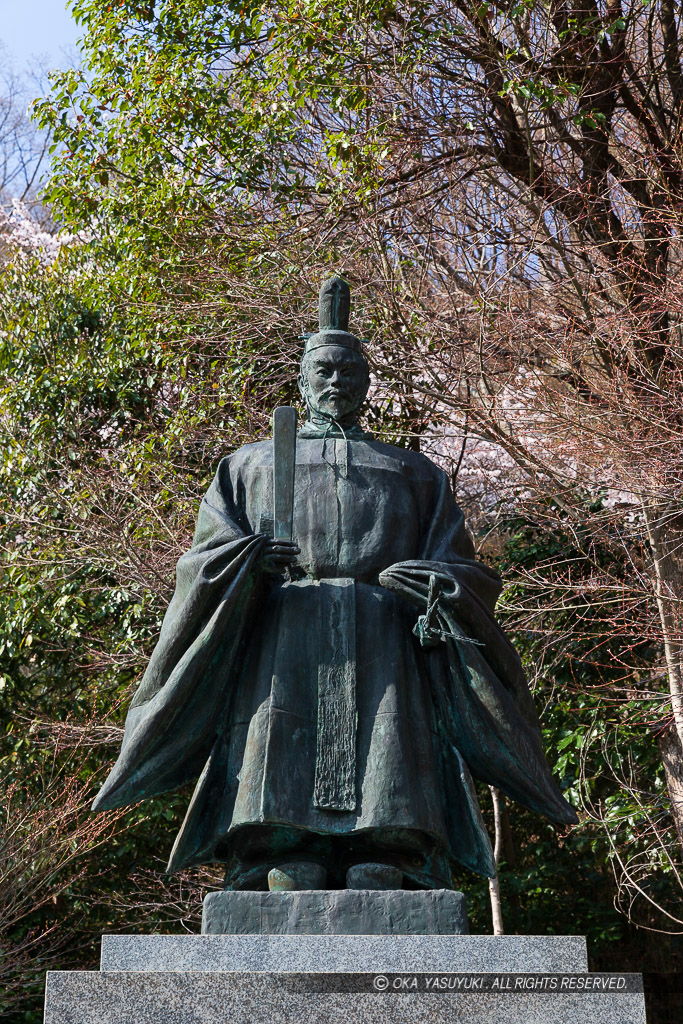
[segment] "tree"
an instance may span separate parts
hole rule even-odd
[[[608,894],[607,866],[622,857],[623,905],[640,886],[650,900],[631,911],[641,926],[674,929],[678,861],[651,731],[666,727],[670,792],[678,779],[675,711],[678,601],[673,565],[679,481],[678,196],[669,172],[679,154],[666,4],[603,9],[586,5],[358,5],[352,10],[314,4],[234,6],[197,0],[156,4],[81,0],[75,6],[86,31],[86,68],[56,76],[53,94],[37,108],[56,145],[48,195],[70,243],[44,261],[18,251],[6,265],[2,284],[5,564],[3,655],[6,757],[25,736],[16,708],[55,739],[65,722],[90,744],[92,773],[108,748],[96,745],[120,725],[120,704],[144,664],[168,596],[174,560],[189,538],[194,509],[220,454],[268,429],[268,408],[291,399],[298,341],[320,279],[342,266],[356,287],[356,325],[370,341],[378,435],[422,448],[449,467],[484,556],[503,566],[509,583],[504,608],[537,685],[548,741],[566,785],[583,792],[589,820],[558,850],[558,838],[513,815],[518,883],[501,864],[505,926],[527,928],[540,919],[562,929],[577,871]],[[100,900],[89,888],[86,931],[111,927],[111,900],[140,875],[175,808],[160,805],[147,826],[135,811],[135,838],[112,843]],[[601,939],[624,934],[611,918],[583,904],[575,926]],[[187,879],[164,893],[178,920],[188,920]],[[537,850],[546,845],[561,868],[540,880]],[[477,889],[469,882],[474,927],[489,927]],[[654,144],[651,118],[667,144]],[[32,772],[29,756],[15,770]]]
[[[20,76],[15,70],[4,46],[0,42],[0,54],[3,60],[3,68],[0,74],[0,200],[4,206],[13,198],[37,205],[37,195],[41,176],[48,150],[48,135],[38,129],[29,116],[27,108],[37,92],[46,85],[40,74]]]
[[[610,516],[624,523],[635,508],[649,537],[636,573],[635,592],[655,598],[669,690],[671,727],[661,717],[663,758],[679,833],[683,727],[678,519],[680,367],[678,270],[681,187],[680,119],[683,84],[675,7],[669,3],[537,3],[357,4],[353,9],[313,3],[230,6],[198,0],[153,7],[82,0],[74,8],[89,32],[90,64],[84,74],[66,73],[39,110],[64,149],[50,196],[73,224],[92,223],[92,217],[146,224],[144,247],[155,248],[173,210],[181,223],[192,215],[214,232],[257,211],[286,267],[285,225],[294,210],[300,239],[325,232],[366,280],[376,304],[377,372],[400,383],[419,429],[467,416],[468,429],[502,447],[541,492],[557,491],[580,518],[585,514],[577,484],[597,494],[605,481],[628,500],[615,504]],[[525,428],[530,415],[543,438],[542,453]],[[399,333],[400,363],[390,335]]]

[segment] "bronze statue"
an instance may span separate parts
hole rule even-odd
[[[227,888],[452,888],[456,863],[488,876],[496,871],[472,778],[497,786],[514,800],[560,823],[577,821],[553,780],[543,754],[537,717],[518,656],[493,616],[502,583],[495,572],[478,562],[446,474],[422,454],[376,441],[357,422],[370,382],[361,341],[348,332],[349,291],[345,281],[335,277],[320,290],[320,330],[306,340],[299,381],[309,415],[295,439],[290,415],[276,421],[276,439],[249,444],[223,460],[201,505],[192,549],[178,562],[176,591],[165,617],[159,641],[129,711],[121,754],[94,805],[95,810],[123,806],[196,781],[194,793],[170,858],[169,870],[215,861],[225,863]]]

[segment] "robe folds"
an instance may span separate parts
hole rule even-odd
[[[501,584],[495,572],[478,562],[445,473],[424,456],[371,439],[297,438],[293,534],[302,551],[291,574],[276,576],[264,571],[260,556],[273,528],[273,441],[250,444],[222,461],[201,506],[192,548],[178,562],[176,588],[150,662],[128,713],[121,754],[95,802],[95,810],[121,806],[195,782],[194,793],[171,856],[169,871],[215,860],[227,864],[227,884],[240,888],[259,888],[269,867],[294,859],[326,858],[333,848],[349,860],[380,860],[401,867],[409,885],[450,887],[457,862],[486,876],[496,872],[472,777],[498,787],[511,798],[557,822],[572,823],[577,818],[553,780],[542,750],[538,721],[519,658],[493,616]],[[425,609],[431,575],[441,584],[436,623],[444,641],[423,649],[412,629]]]

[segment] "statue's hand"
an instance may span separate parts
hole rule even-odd
[[[300,551],[299,546],[293,541],[268,539],[260,556],[260,568],[268,573],[280,574],[296,562],[296,558]]]

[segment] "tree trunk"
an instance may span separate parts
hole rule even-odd
[[[671,809],[678,834],[683,845],[683,574],[683,531],[679,527],[679,508],[673,509],[662,503],[643,502],[645,521],[653,557],[655,595],[660,619],[667,670],[673,722],[658,738],[671,804]]]
[[[660,752],[672,807],[672,813],[678,834],[679,840],[683,846],[683,749],[677,731],[672,724],[657,735],[657,742]]]
[[[493,930],[494,935],[503,935],[504,931],[500,886],[497,868],[500,858],[503,845],[503,830],[504,798],[501,792],[495,787],[489,786],[493,802],[494,820],[494,858],[496,866],[496,875],[489,879],[489,890],[492,914]]]

